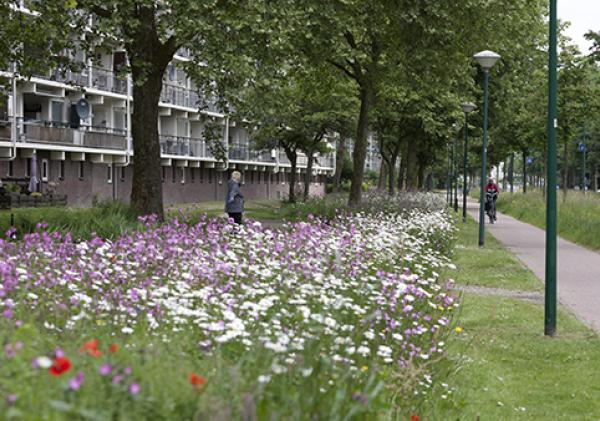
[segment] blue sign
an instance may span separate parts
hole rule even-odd
[[[529,165],[533,164],[534,160],[534,158],[532,157],[527,157],[527,164]]]
[[[578,148],[579,152],[585,152],[586,150],[586,145],[583,143],[579,143]]]

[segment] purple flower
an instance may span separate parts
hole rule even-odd
[[[70,390],[76,391],[80,389],[84,381],[85,377],[84,373],[82,372],[78,372],[78,373],[74,378],[70,379],[68,385]]]
[[[5,399],[7,407],[8,406],[12,406],[17,400],[18,396],[15,394],[8,394]]]
[[[119,383],[123,380],[123,376],[121,375],[116,375],[112,378],[112,382],[113,384],[117,384]]]
[[[123,371],[125,375],[129,375],[128,376],[132,374],[132,368],[130,367],[125,367]]]
[[[11,344],[7,344],[4,349],[6,357],[9,358],[14,358],[16,354],[15,350]]]
[[[55,348],[55,357],[58,358],[64,358],[65,355],[63,351],[60,347],[56,347],[58,348]]]
[[[139,393],[141,389],[140,385],[137,383],[134,383],[130,384],[128,389],[130,394],[135,395],[139,394]]]
[[[5,309],[3,313],[3,317],[9,319],[13,317],[13,311],[10,309]]]
[[[100,366],[98,372],[99,370],[99,374],[103,376],[107,376],[111,374],[112,370],[112,368],[110,364],[106,363]]]

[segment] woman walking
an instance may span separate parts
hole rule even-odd
[[[241,173],[237,171],[233,171],[231,178],[228,183],[228,191],[225,200],[225,212],[227,212],[230,218],[232,218],[236,224],[242,224],[242,217],[244,210],[244,197],[240,191]]]

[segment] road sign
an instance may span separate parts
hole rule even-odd
[[[533,164],[534,160],[534,158],[532,157],[527,157],[527,160],[526,161],[528,165],[529,165]]]
[[[585,152],[586,150],[586,145],[584,143],[580,143],[579,142],[578,147],[579,152]]]

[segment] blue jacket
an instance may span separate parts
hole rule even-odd
[[[244,213],[244,197],[241,192],[239,183],[233,180],[229,180],[228,185],[228,190],[227,195],[225,199],[225,212],[230,213]]]

